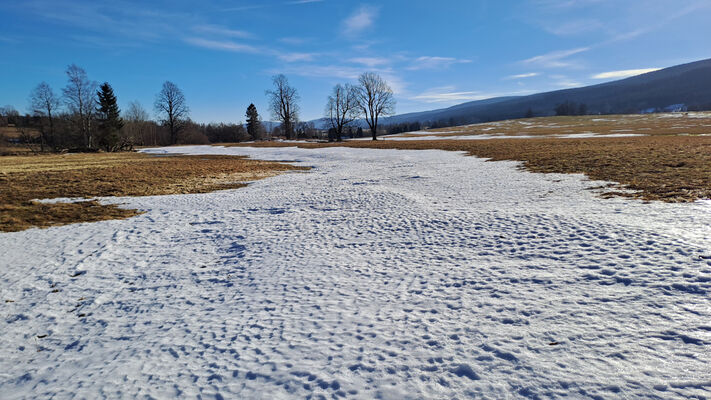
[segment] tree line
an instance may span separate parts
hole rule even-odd
[[[385,80],[376,73],[368,72],[359,76],[357,85],[348,83],[335,85],[325,107],[324,120],[328,126],[328,141],[341,141],[346,131],[352,136],[353,132],[351,125],[360,118],[364,120],[370,130],[372,139],[376,141],[379,130],[379,119],[384,116],[393,115],[395,108],[395,102],[392,90]],[[286,139],[293,139],[300,138],[299,133],[295,128],[298,122],[299,107],[298,103],[299,97],[297,90],[289,84],[288,79],[283,75],[278,75],[273,78],[273,89],[266,92],[269,99],[270,110],[274,118],[281,123],[281,128]],[[362,128],[358,131],[362,136]]]
[[[351,126],[359,117],[366,122],[373,140],[377,140],[380,117],[393,114],[395,105],[392,88],[376,73],[363,73],[356,84],[337,84],[327,100],[324,120],[328,126],[328,130],[318,130],[313,123],[299,121],[299,94],[284,75],[277,75],[272,78],[273,89],[266,91],[270,113],[278,125],[267,129],[254,104],[250,104],[245,113],[245,124],[218,123],[198,124],[190,119],[190,110],[183,92],[174,82],[164,82],[153,104],[156,120],[150,118],[148,111],[137,101],[130,102],[126,111],[119,109],[116,93],[108,82],[99,83],[90,79],[83,68],[73,64],[66,68],[67,83],[58,94],[46,81],[39,84],[29,94],[30,112],[22,116],[12,106],[0,107],[0,126],[14,126],[21,136],[15,140],[39,146],[41,151],[71,150],[76,151],[112,151],[129,150],[138,145],[199,144],[269,139],[282,136],[287,139],[318,139],[341,140],[343,136],[363,136],[363,128]]]

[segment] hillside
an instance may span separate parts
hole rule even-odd
[[[711,59],[688,63],[625,79],[586,87],[554,91],[519,97],[503,97],[465,103],[443,109],[399,115],[384,119],[382,124],[397,124],[407,122],[433,122],[442,121],[450,125],[502,120],[523,117],[530,108],[536,116],[554,116],[556,106],[567,101],[586,105],[588,114],[621,114],[638,113],[652,109],[663,109],[671,105],[682,104],[691,109],[704,110],[711,109]]]

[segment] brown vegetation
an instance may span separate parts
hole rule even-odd
[[[281,163],[250,160],[241,157],[223,156],[178,156],[160,157],[134,153],[95,153],[81,154],[0,157],[0,231],[18,231],[33,227],[46,227],[78,222],[88,222],[129,217],[139,214],[136,210],[123,209],[113,205],[103,205],[93,200],[70,203],[45,204],[34,201],[34,199],[72,198],[88,198],[114,196],[138,196],[200,193],[243,187],[245,182],[272,176],[287,170],[305,169]]]
[[[643,136],[638,137],[602,137],[579,139],[545,138],[523,139],[390,141],[352,141],[341,144],[323,144],[311,143],[297,144],[301,147],[312,148],[338,145],[361,148],[408,149],[437,149],[453,151],[466,151],[471,155],[488,159],[492,161],[505,160],[522,161],[525,169],[535,172],[548,173],[582,173],[593,179],[620,183],[619,187],[636,191],[632,193],[615,190],[607,192],[604,196],[625,196],[648,200],[659,200],[667,202],[684,202],[711,198],[711,136]],[[281,144],[266,142],[265,146]],[[284,143],[285,146],[294,146],[294,143]]]
[[[606,115],[545,117],[511,120],[437,129],[427,131],[427,135],[438,136],[484,135],[505,136],[540,136],[571,135],[592,133],[600,135],[694,135],[711,133],[711,113],[691,113],[628,115]],[[414,134],[405,134],[401,136],[421,136]]]

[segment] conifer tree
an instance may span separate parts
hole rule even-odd
[[[257,140],[261,139],[261,123],[259,119],[259,115],[255,105],[254,104],[250,104],[246,111],[247,125],[247,130],[248,134],[252,140]]]
[[[99,132],[98,145],[108,151],[116,151],[119,147],[120,138],[119,132],[123,126],[123,121],[120,117],[120,111],[112,87],[106,82],[100,86],[100,90],[97,93],[98,98],[97,102],[99,106],[96,109],[99,120]]]

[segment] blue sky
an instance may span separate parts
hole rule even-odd
[[[264,119],[269,119],[264,91],[270,88],[272,75],[284,72],[301,95],[302,120],[320,118],[330,90],[337,83],[354,82],[361,72],[378,71],[394,88],[398,113],[427,110],[495,96],[518,95],[605,82],[650,69],[660,68],[711,57],[711,0],[668,1],[581,0],[443,1],[404,0],[361,2],[330,0],[280,0],[248,1],[206,0],[195,2],[182,0],[134,1],[0,0],[0,105],[14,105],[19,111],[27,111],[28,94],[40,81],[47,81],[58,93],[65,84],[65,66],[74,63],[84,68],[92,80],[111,83],[122,107],[137,99],[152,115],[154,98],[164,80],[171,80],[184,90],[194,121],[242,121],[249,102],[255,103]]]

